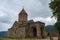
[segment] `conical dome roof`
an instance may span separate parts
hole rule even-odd
[[[24,7],[21,12],[20,11],[19,15],[23,15],[21,14],[27,15],[26,10],[25,12]]]

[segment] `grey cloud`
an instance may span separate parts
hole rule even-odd
[[[18,0],[2,0],[4,1],[0,0],[0,5],[1,3],[0,7],[0,11],[5,12],[3,13],[8,15],[9,16],[5,17],[6,16],[0,17],[0,22],[9,23],[12,21],[13,24],[13,21],[17,19],[18,12],[20,12],[20,8],[22,7],[21,0],[16,1]]]
[[[11,16],[11,15],[16,16],[16,18],[18,13],[21,9],[24,4],[25,9],[26,8],[27,12],[30,16],[29,16],[31,18],[31,17],[38,17],[38,16],[46,17],[51,15],[49,10],[48,8],[47,5],[49,1],[47,0],[44,1],[44,0],[40,0],[40,1],[39,0],[7,0],[6,3],[4,7],[7,8],[5,9],[7,13],[8,12],[9,15]],[[44,16],[45,14],[46,16]],[[7,9],[7,10],[6,9]],[[49,13],[48,13],[49,12]]]
[[[29,16],[28,17],[29,17],[29,20],[30,18],[37,18],[38,17],[46,18],[52,15],[50,10],[50,12],[49,5],[48,4],[50,2],[50,0],[0,0],[0,11],[2,11],[4,14],[7,14],[7,16],[0,17],[0,24],[2,28],[1,30],[3,30],[4,29],[4,27],[2,27],[3,25],[8,26],[10,23],[13,24],[15,20],[17,20],[18,19],[18,14],[22,9],[24,7],[24,8],[28,14]],[[2,25],[1,23],[3,23]],[[5,27],[8,28],[8,27]],[[10,26],[9,27],[10,27]],[[5,30],[6,30],[6,29]]]
[[[9,15],[13,22],[14,20],[16,20],[18,16],[17,16],[18,14],[21,10],[23,5],[24,5],[25,10],[26,10],[29,16],[29,18],[34,18],[34,17],[38,17],[41,16],[41,17],[48,17],[48,16],[51,16],[51,12],[49,8],[48,5],[47,5],[49,2],[48,0],[6,0],[6,1],[2,1],[3,3],[2,3],[3,5],[2,6],[4,7],[2,9]],[[4,8],[4,9],[3,9]]]
[[[11,23],[11,20],[9,16],[7,16],[9,15],[5,13],[5,11],[0,10],[0,22],[3,23]]]
[[[25,4],[27,11],[28,9],[28,13],[30,16],[30,18],[35,17],[41,16],[42,17],[46,17],[51,16],[51,12],[49,8],[49,4],[48,6],[49,2],[48,0],[39,0],[41,1],[37,0],[36,0],[32,1],[32,2],[27,4],[26,6]],[[29,0],[28,2],[30,2]]]
[[[0,17],[0,22],[5,23],[11,23],[11,19],[7,16],[8,17],[4,16],[2,17]]]
[[[48,4],[51,0],[36,0],[39,1],[44,5]]]
[[[8,31],[8,28],[12,27],[11,26],[11,24],[1,23],[0,21],[0,31]]]

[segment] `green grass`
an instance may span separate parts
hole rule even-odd
[[[21,38],[13,37],[15,38],[4,36],[0,36],[0,40],[50,40],[50,38],[49,37],[45,39],[41,39],[33,38]],[[55,40],[59,39],[57,38],[59,37],[54,37]]]
[[[0,40],[37,40],[37,38],[18,38],[16,37],[12,38],[12,37],[0,36]]]

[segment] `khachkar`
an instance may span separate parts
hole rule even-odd
[[[47,37],[45,27],[45,23],[39,21],[35,22],[33,20],[29,20],[29,22],[27,18],[28,16],[25,10],[23,8],[22,11],[19,13],[18,18],[19,16],[18,21],[15,21],[13,25],[9,30],[8,28],[8,36],[11,37],[23,37],[21,38],[31,37],[42,38],[46,38]]]

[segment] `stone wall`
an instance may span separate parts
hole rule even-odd
[[[40,38],[44,37],[45,39],[46,36],[45,23],[38,21],[39,22],[35,22],[32,20],[28,21],[27,19],[27,15],[24,9],[23,9],[19,15],[18,21],[15,21],[13,25],[9,30],[8,28],[8,36],[13,37],[20,37],[24,38],[27,37],[33,37]]]

